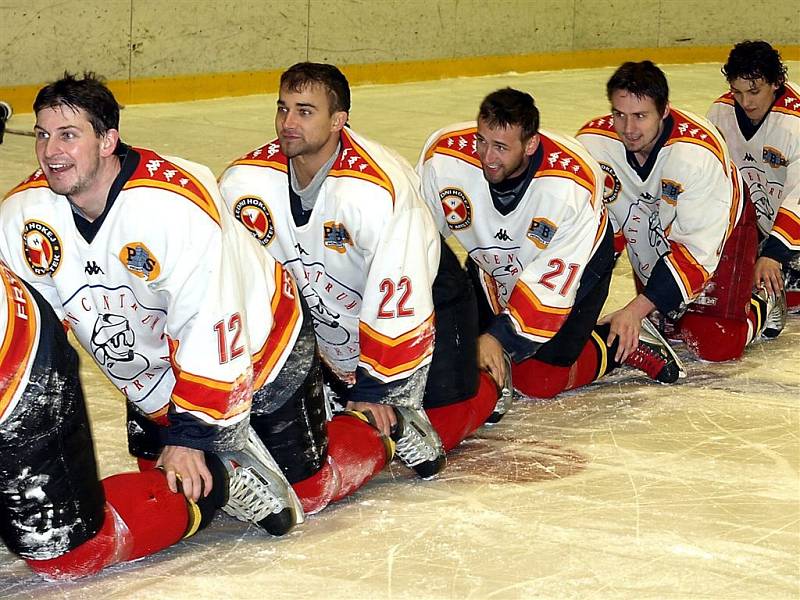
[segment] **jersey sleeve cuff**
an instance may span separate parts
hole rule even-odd
[[[533,356],[543,344],[528,339],[516,333],[511,322],[510,317],[501,314],[496,316],[492,321],[486,331],[498,340],[506,353],[509,355],[514,362],[519,362]]]
[[[666,315],[678,311],[683,303],[683,297],[677,284],[662,258],[660,258],[653,269],[650,277],[642,293],[655,305],[659,312]]]

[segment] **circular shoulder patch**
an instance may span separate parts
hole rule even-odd
[[[23,227],[22,238],[23,252],[28,265],[34,273],[39,276],[52,275],[58,270],[62,257],[61,241],[53,230],[47,224],[37,221],[26,221]]]
[[[621,190],[621,183],[614,170],[610,165],[601,162],[600,164],[601,168],[605,174],[604,180],[603,199],[606,204],[613,203],[618,197]]]
[[[237,220],[240,221],[263,246],[269,245],[274,236],[274,226],[271,214],[267,206],[260,198],[251,196],[246,196],[239,199],[234,206],[234,215]]]
[[[439,193],[439,196],[447,225],[452,230],[463,230],[471,225],[472,210],[470,201],[467,195],[461,189],[453,187],[443,188]]]

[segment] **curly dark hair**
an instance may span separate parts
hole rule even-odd
[[[779,52],[765,41],[757,40],[755,41],[744,41],[736,44],[731,51],[726,62],[721,71],[729,83],[739,78],[751,81],[761,79],[772,85],[782,85],[786,82],[787,68],[783,63]]]

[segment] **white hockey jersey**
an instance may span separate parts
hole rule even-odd
[[[614,130],[612,116],[608,115],[591,120],[579,130],[577,137],[599,163],[605,174],[604,199],[610,213],[616,235],[624,235],[632,268],[645,288],[645,292],[663,312],[667,313],[696,298],[716,269],[724,244],[741,215],[741,179],[729,157],[727,147],[718,132],[704,118],[672,108],[668,117],[662,145],[654,148],[642,177],[629,162],[624,145]],[[660,260],[669,276],[650,279]]]
[[[178,159],[167,159],[145,149],[130,149],[141,157],[90,243],[77,230],[68,199],[51,191],[40,169],[10,192],[0,207],[0,252],[11,268],[41,292],[104,373],[140,411],[163,424],[170,402],[178,414],[221,428],[207,449],[217,451],[238,445],[249,414],[253,390],[272,380],[292,349],[303,317],[291,278],[237,226],[223,209],[213,176],[207,168]],[[192,445],[192,440],[182,438],[180,445]]]
[[[370,376],[383,383],[403,380],[431,361],[434,333],[432,285],[438,269],[440,242],[431,217],[418,195],[416,174],[401,157],[345,128],[342,132],[340,153],[323,183],[307,224],[297,225],[292,214],[289,190],[288,163],[276,139],[235,161],[220,177],[220,187],[224,200],[234,215],[267,249],[290,270],[310,308],[322,359],[342,381],[355,384],[357,368],[363,368]]]
[[[607,216],[602,200],[602,171],[588,153],[573,140],[540,130],[540,145],[532,160],[542,160],[518,205],[506,216],[495,208],[476,150],[476,123],[467,121],[442,129],[429,136],[417,166],[422,182],[423,194],[443,235],[456,237],[482,271],[482,288],[495,313],[509,316],[516,333],[533,342],[545,343],[557,333],[570,313],[584,269],[599,246],[605,232]]]
[[[763,234],[773,236],[790,250],[800,251],[800,86],[789,82],[751,138],[747,139],[737,121],[734,98],[730,92],[717,99],[709,110],[708,118],[720,131],[724,137],[733,160],[741,172],[743,180],[748,187],[756,210],[759,228]]]

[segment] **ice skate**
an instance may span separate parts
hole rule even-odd
[[[781,289],[777,295],[773,296],[767,293],[764,288],[759,288],[755,293],[759,298],[766,301],[766,314],[764,320],[764,325],[761,331],[761,335],[766,338],[771,339],[775,338],[781,333],[785,326],[788,314],[785,290]]]
[[[6,123],[11,117],[13,114],[13,110],[10,104],[4,101],[0,100],[0,144],[2,144],[5,131]]]
[[[277,464],[252,428],[250,428],[246,445],[241,451],[220,453],[219,456],[229,474],[229,499],[222,509],[228,514],[240,520],[258,525],[271,534],[277,536],[286,534],[295,524],[303,523],[304,515],[299,499]]]
[[[422,409],[412,409],[404,407],[395,407],[395,412],[397,416],[397,426],[395,432],[392,436],[396,443],[396,454],[403,464],[417,472],[420,477],[427,479],[436,475],[446,465],[446,458],[440,438]]]
[[[678,379],[686,376],[685,370],[680,360],[652,323],[646,317],[642,322],[639,337],[638,347],[625,359],[624,364],[643,371],[651,378],[662,383],[674,383]]]

